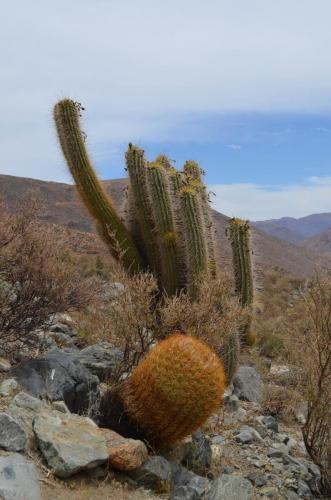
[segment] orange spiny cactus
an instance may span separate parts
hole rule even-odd
[[[214,352],[204,343],[193,337],[176,333],[161,342],[149,352],[145,359],[136,367],[131,376],[121,387],[120,396],[126,412],[150,442],[157,446],[165,445],[179,441],[202,425],[218,408],[221,402],[225,386],[225,374],[222,362]]]

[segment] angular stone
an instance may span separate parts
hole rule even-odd
[[[259,433],[253,428],[248,426],[243,426],[240,430],[238,434],[236,435],[235,440],[243,444],[248,444],[254,442],[252,441],[260,442],[264,442]]]
[[[19,454],[16,453],[5,456],[0,456],[0,498],[3,500],[39,500],[41,497],[39,483],[37,473],[35,466]]]
[[[276,418],[272,416],[264,416],[262,419],[262,423],[269,429],[276,433],[278,433],[278,423]]]
[[[6,397],[11,396],[16,392],[14,391],[18,388],[18,384],[17,381],[13,378],[8,378],[10,379],[6,379],[1,383],[0,388],[0,396]]]
[[[262,399],[263,393],[263,384],[260,376],[255,369],[255,368],[247,366],[240,366],[234,379],[234,392],[239,398],[241,400],[260,403]]]
[[[58,323],[55,323],[49,327],[49,331],[52,332],[56,333],[60,333],[64,334],[68,336],[72,336],[76,334],[70,326],[66,324],[61,322],[56,322]]]
[[[139,467],[148,459],[148,451],[146,446],[143,442],[138,440],[125,438],[114,431],[100,428],[100,433],[104,436],[108,452],[108,462],[111,467],[123,471],[129,471]]]
[[[30,395],[23,392],[19,392],[13,399],[6,411],[9,414],[15,418],[15,420],[19,422],[25,431],[27,438],[27,446],[33,450],[36,446],[34,433],[32,429],[32,422],[34,418],[41,410],[47,406],[46,402],[41,401],[38,399]]]
[[[46,356],[29,360],[22,363],[12,370],[12,374],[20,385],[28,392],[34,396],[52,401],[59,400],[64,400],[71,412],[84,412],[94,404],[99,395],[98,388],[99,379],[95,376],[84,366],[79,361],[69,354],[58,349],[52,349]]]
[[[91,469],[107,461],[108,457],[108,453],[105,439],[95,424],[89,418],[80,416],[73,414],[66,414],[54,410],[52,411],[44,411],[33,420],[33,427],[39,448],[47,463],[56,476],[64,478],[72,475],[83,470]]]
[[[209,492],[211,485],[210,481],[206,478],[198,475],[177,464],[172,464],[173,481],[174,487],[170,498],[173,500],[185,499],[186,500],[193,500],[203,498]]]
[[[188,451],[182,463],[185,467],[197,474],[203,475],[207,472],[210,467],[212,455],[212,452],[210,442],[205,436],[201,430],[198,430],[192,434],[192,441],[188,447]]]
[[[54,401],[52,404],[52,408],[55,410],[59,411],[63,413],[71,413],[64,401]]]
[[[5,358],[0,357],[0,371],[5,372],[9,371],[11,368],[11,363]]]
[[[229,411],[231,412],[235,412],[238,411],[239,407],[239,397],[234,394],[232,394],[228,396],[223,398],[224,407]]]
[[[27,440],[25,432],[21,425],[10,415],[6,413],[0,413],[0,448],[4,449],[8,451],[16,451],[16,452],[24,450]]]
[[[170,493],[172,482],[172,471],[170,463],[163,457],[155,455],[156,456],[150,456],[141,466],[134,470],[128,472],[129,476],[137,482],[139,486],[143,486],[152,490],[158,493]]]
[[[264,473],[260,471],[258,471],[250,474],[246,477],[255,485],[253,486],[260,487],[266,485],[267,481]]]
[[[222,474],[219,478],[212,482],[212,486],[209,495],[206,496],[207,500],[253,500],[254,491],[253,487],[250,481],[240,476],[230,476]]]
[[[100,342],[100,343],[86,347],[74,355],[80,362],[102,381],[108,379],[117,365],[123,360],[123,352],[112,344],[108,342]]]

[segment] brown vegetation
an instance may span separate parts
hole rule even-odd
[[[0,342],[3,350],[10,351],[31,331],[43,325],[51,315],[57,312],[78,310],[86,307],[97,288],[95,280],[82,277],[78,271],[68,260],[68,253],[61,243],[54,234],[51,227],[41,226],[37,220],[39,205],[35,198],[31,197],[21,203],[20,210],[14,215],[9,215],[3,203],[1,208],[2,216],[0,227]]]

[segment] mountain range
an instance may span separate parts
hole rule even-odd
[[[255,269],[257,274],[269,268],[277,268],[300,277],[312,276],[317,266],[331,268],[331,251],[328,256],[325,250],[331,247],[331,231],[322,231],[331,226],[331,213],[328,214],[318,214],[298,219],[287,218],[254,223],[252,229],[252,247],[255,264]],[[4,199],[10,211],[15,212],[20,202],[31,190],[44,202],[39,217],[46,223],[51,223],[76,251],[98,254],[105,250],[94,230],[93,223],[81,201],[74,185],[62,183],[36,180],[27,178],[4,175],[0,175],[0,197]],[[226,232],[228,217],[218,212],[213,211],[219,260],[222,266],[230,267],[231,261],[231,251]],[[104,182],[105,189],[111,196],[117,208],[123,211],[127,179],[118,179]]]

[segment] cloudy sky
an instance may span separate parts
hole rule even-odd
[[[215,196],[214,205],[224,213],[257,220],[288,215],[298,217],[311,213],[331,211],[331,0],[134,0],[15,0],[3,0],[1,8],[0,53],[1,67],[0,90],[0,173],[49,180],[70,182],[55,136],[52,120],[52,106],[61,97],[70,96],[84,105],[83,127],[88,136],[88,144],[96,168],[102,178],[116,178],[124,176],[123,154],[129,141],[139,144],[150,158],[161,152],[168,154],[180,168],[184,159],[197,159],[207,172],[206,179]]]

